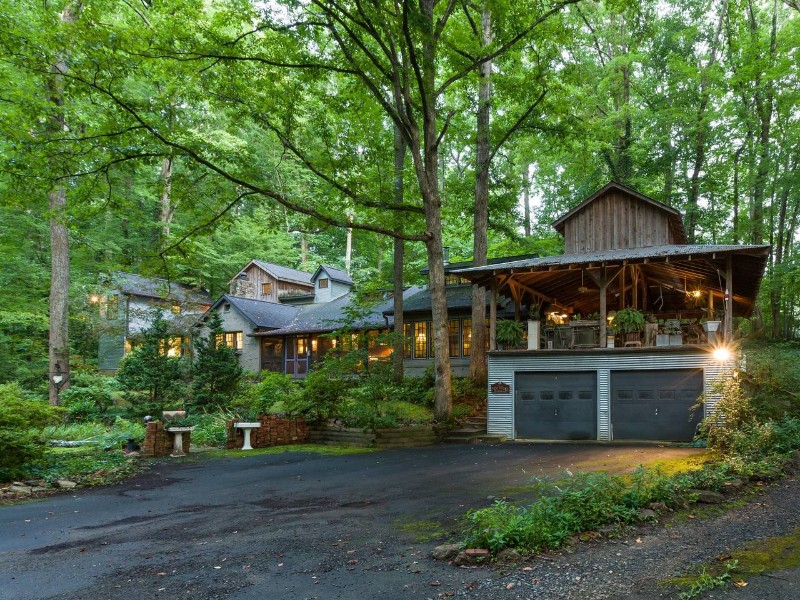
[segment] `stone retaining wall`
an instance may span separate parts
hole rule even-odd
[[[272,415],[261,415],[258,420],[262,426],[251,431],[251,445],[254,449],[274,446],[305,443],[309,441],[309,429],[303,418],[289,419]],[[241,448],[243,444],[243,434],[242,430],[235,428],[233,424],[242,420],[240,419],[227,421],[227,435],[226,448],[231,449]]]
[[[313,427],[310,431],[310,440],[315,443],[328,444],[341,444],[362,447],[390,448],[397,447],[411,447],[435,444],[439,440],[439,436],[433,427],[397,428],[376,429],[350,428],[332,424]]]

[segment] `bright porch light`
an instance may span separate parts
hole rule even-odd
[[[721,346],[713,349],[713,358],[718,361],[722,362],[726,361],[730,359],[732,354],[729,348],[725,346]]]

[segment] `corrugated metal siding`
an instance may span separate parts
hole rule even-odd
[[[610,405],[610,378],[613,370],[638,370],[704,368],[704,388],[708,398],[705,415],[710,414],[718,397],[714,395],[713,382],[725,376],[735,364],[733,359],[724,363],[715,360],[710,352],[699,350],[695,352],[656,352],[650,353],[635,351],[610,352],[596,351],[584,354],[573,353],[497,354],[489,354],[488,433],[499,435],[504,435],[511,439],[515,438],[514,421],[515,373],[539,371],[577,371],[596,370],[598,374],[597,386],[598,400],[598,440],[612,440]],[[511,388],[511,394],[492,394],[491,385],[499,382],[507,383]]]
[[[597,427],[598,439],[608,441],[612,439],[611,424],[610,397],[610,371],[607,369],[597,369],[597,403],[598,401],[597,416],[598,420]]]
[[[727,362],[712,361],[705,366],[704,381],[704,395],[705,399],[704,412],[704,416],[710,416],[714,411],[717,403],[720,398],[720,394],[715,388],[715,383],[722,380],[730,375],[735,366],[735,358],[732,358]]]
[[[489,388],[487,416],[487,433],[494,435],[502,435],[514,439],[514,399],[515,395],[514,372],[518,365],[515,361],[499,360],[507,357],[498,357],[490,355],[488,365],[489,374],[488,379]],[[507,383],[511,388],[510,394],[495,394],[491,392],[491,385],[500,382]]]

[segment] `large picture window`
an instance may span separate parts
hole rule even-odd
[[[414,338],[414,358],[419,359],[424,359],[428,357],[428,331],[427,322],[416,322],[413,324]]]
[[[472,337],[471,324],[471,319],[462,319],[462,328],[463,332],[462,339],[462,355],[465,357],[469,357],[471,354]]]
[[[453,319],[448,321],[448,335],[449,357],[454,358],[460,356],[460,347],[459,349],[460,341],[460,324],[458,319]]]

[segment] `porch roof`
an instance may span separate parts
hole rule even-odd
[[[701,289],[718,297],[724,296],[727,257],[731,257],[734,275],[732,293],[735,313],[745,316],[749,315],[757,294],[771,248],[767,245],[665,245],[560,255],[520,260],[480,267],[460,269],[455,272],[479,285],[489,287],[494,279],[498,279],[498,290],[511,283],[547,302],[573,307],[580,312],[590,313],[597,310],[599,288],[593,280],[600,268],[620,268],[626,266],[638,266],[648,286],[683,294],[695,289]]]

